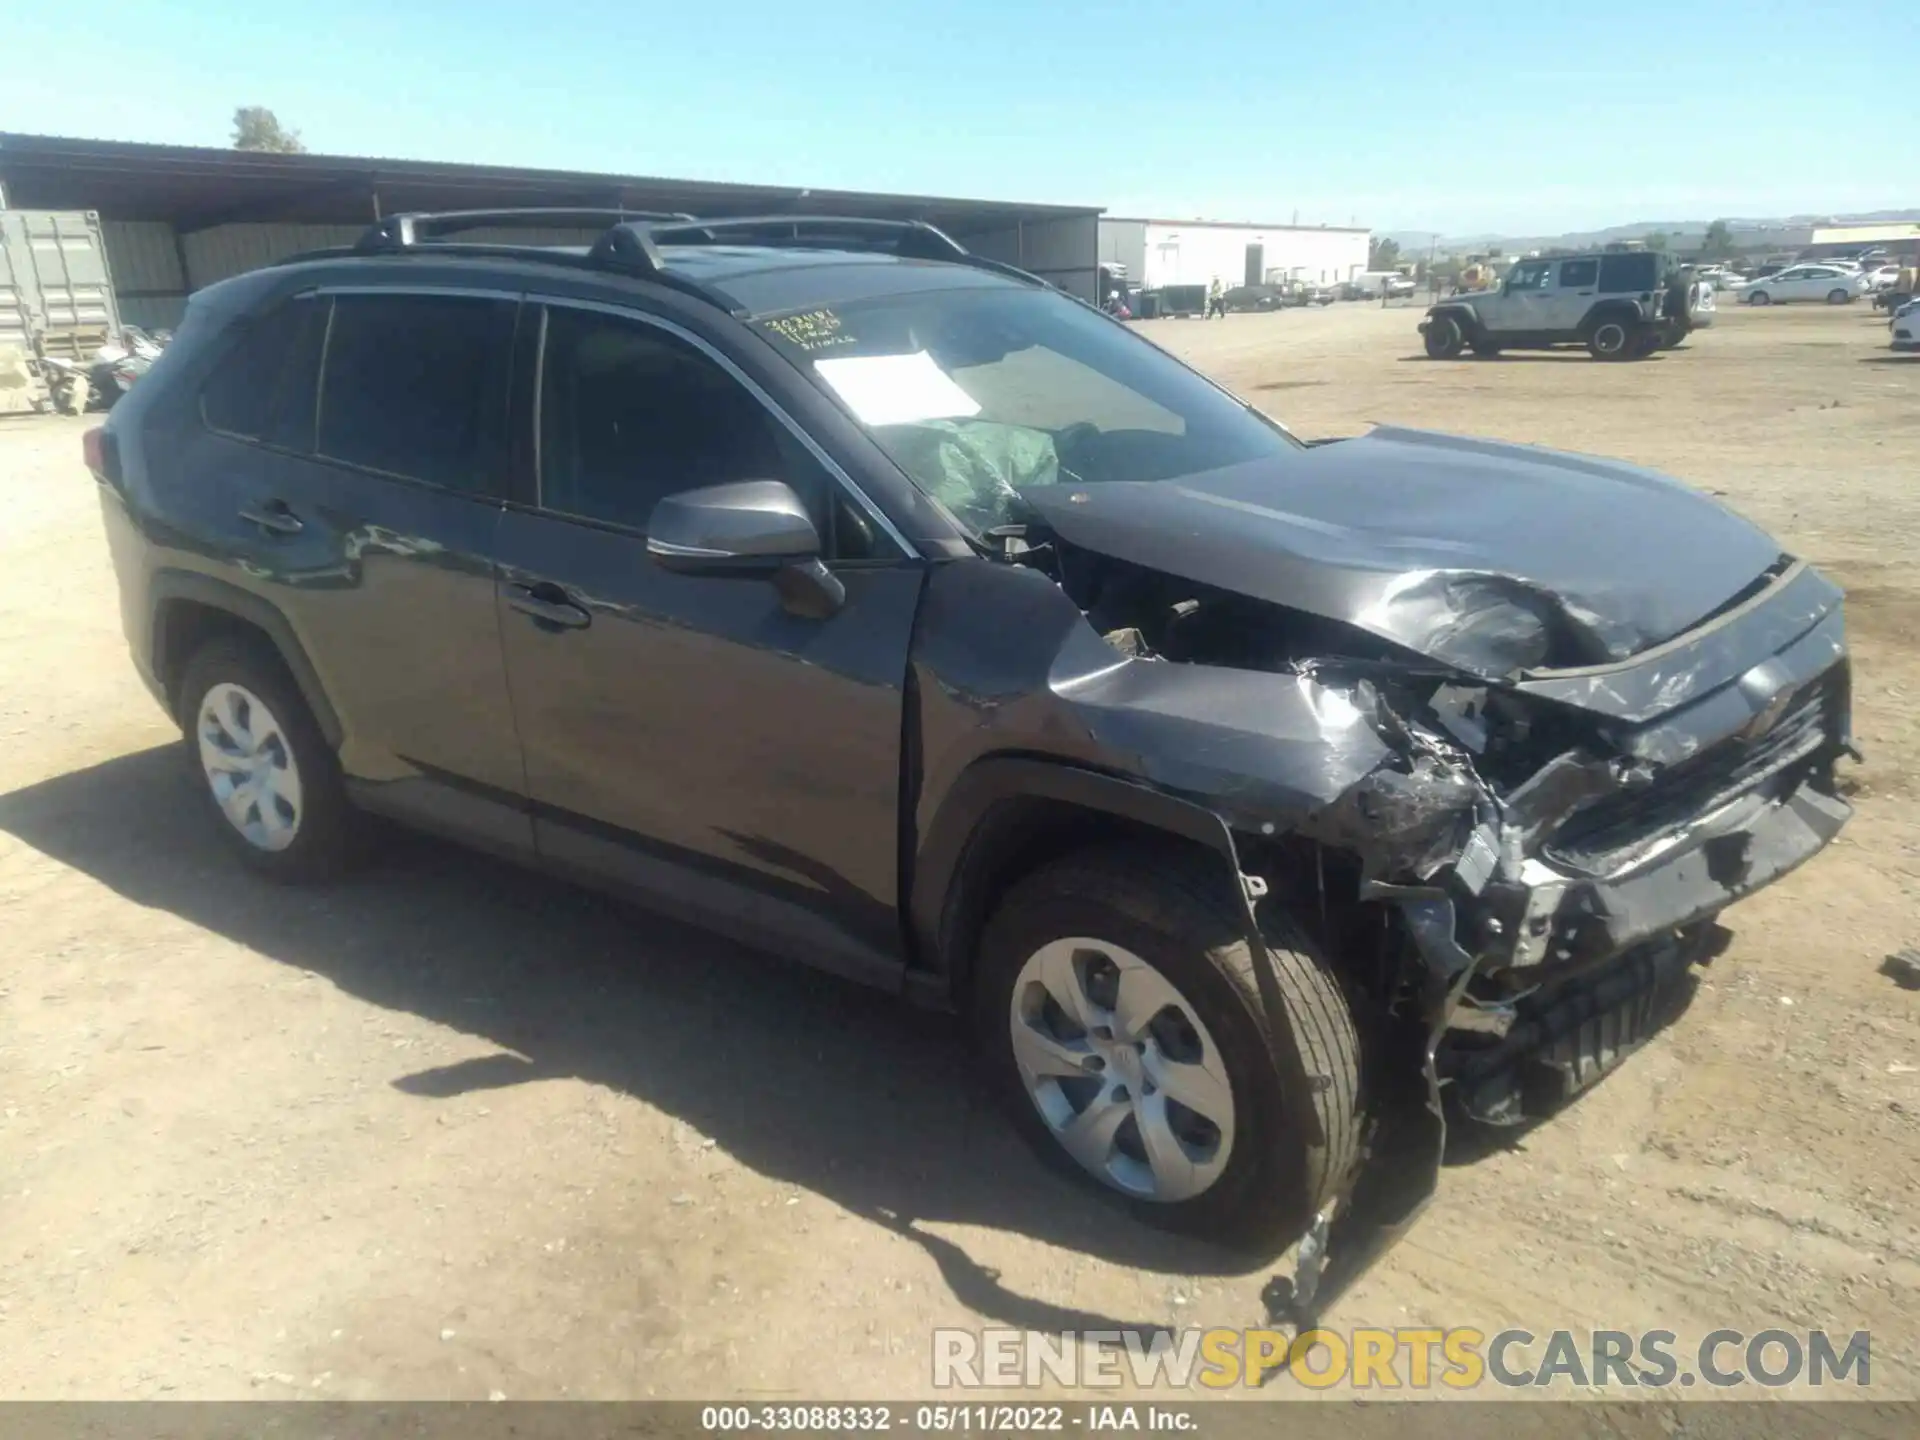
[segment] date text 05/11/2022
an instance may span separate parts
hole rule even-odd
[[[998,1404],[981,1402],[923,1404],[910,1407],[868,1404],[716,1405],[701,1408],[701,1429],[712,1433],[881,1433],[893,1431],[928,1434],[959,1433],[1013,1434],[1079,1431],[1096,1434],[1141,1431],[1188,1433],[1198,1429],[1196,1417],[1183,1407],[1153,1404]]]

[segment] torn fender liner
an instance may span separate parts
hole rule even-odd
[[[1439,890],[1371,883],[1363,887],[1364,899],[1389,901],[1399,907],[1424,963],[1418,1014],[1407,1021],[1410,1043],[1392,1048],[1421,1057],[1418,1069],[1407,1066],[1387,1070],[1379,1123],[1350,1193],[1329,1214],[1323,1213],[1301,1246],[1298,1273],[1290,1280],[1278,1276],[1262,1290],[1271,1323],[1292,1324],[1298,1333],[1314,1327],[1318,1316],[1408,1232],[1437,1190],[1446,1140],[1446,1124],[1436,1057],[1447,1024],[1479,965],[1455,940],[1456,915],[1452,901]]]

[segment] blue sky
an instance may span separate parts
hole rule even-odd
[[[919,6],[870,0],[723,0],[708,5],[506,0],[120,1],[107,6],[9,5],[0,48],[0,129],[224,146],[236,104],[267,105],[315,151],[1106,205],[1113,213],[1368,225],[1384,230],[1547,232],[1635,221],[1889,208],[1920,203],[1914,156],[1920,0],[1849,3],[1516,3],[1275,5],[1254,0],[1120,1],[1089,8],[993,0]]]

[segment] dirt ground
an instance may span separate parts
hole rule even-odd
[[[433,841],[400,838],[350,883],[303,893],[254,881],[225,860],[186,792],[170,729],[130,669],[77,420],[0,421],[0,1397],[909,1397],[929,1392],[931,1327],[999,1323],[1042,1329],[1260,1323],[1266,1268],[1137,1228],[1031,1158],[978,1093],[950,1023]],[[1920,998],[1876,972],[1884,954],[1920,940],[1920,367],[1888,356],[1885,329],[1860,307],[1732,312],[1686,349],[1628,366],[1557,355],[1440,364],[1417,359],[1416,311],[1361,306],[1142,327],[1308,437],[1390,421],[1625,456],[1710,488],[1830,571],[1848,589],[1857,667],[1858,816],[1828,855],[1728,916],[1737,937],[1679,1021],[1597,1091],[1514,1146],[1452,1165],[1419,1228],[1336,1307],[1329,1323],[1479,1327],[1872,1330],[1875,1394],[1920,1397]]]

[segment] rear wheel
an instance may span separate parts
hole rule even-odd
[[[188,662],[178,690],[179,715],[200,789],[228,845],[250,867],[279,880],[319,879],[341,869],[350,856],[354,815],[347,800],[336,759],[281,661],[268,645],[237,635],[210,640]]]
[[[1073,855],[1023,879],[1005,898],[982,939],[975,1016],[989,1078],[1027,1138],[1047,1157],[1093,1178],[1147,1223],[1263,1248],[1292,1239],[1339,1188],[1358,1160],[1362,1101],[1360,1050],[1354,1018],[1338,983],[1290,926],[1276,916],[1267,945],[1293,1037],[1270,1030],[1230,880],[1205,862],[1152,850],[1116,847]],[[1309,1079],[1308,1094],[1294,1094],[1286,1081],[1288,1045],[1297,1045]]]
[[[1853,298],[1852,292],[1842,288],[1834,288],[1827,296],[1828,303],[1837,305],[1850,303]]]
[[[1425,333],[1425,350],[1430,359],[1451,359],[1459,356],[1464,346],[1465,337],[1458,320],[1450,315],[1441,315],[1430,318]]]
[[[1634,337],[1634,328],[1623,318],[1608,316],[1597,321],[1589,331],[1588,346],[1590,353],[1595,359],[1612,361],[1625,358],[1631,353]]]

